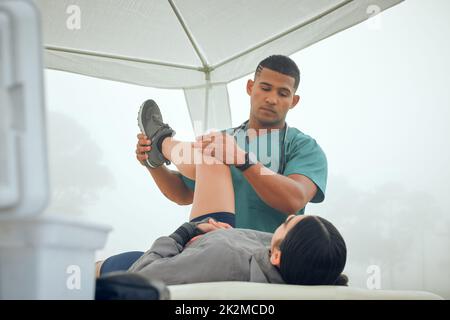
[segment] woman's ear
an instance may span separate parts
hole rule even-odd
[[[270,260],[271,264],[277,267],[280,267],[281,257],[281,250],[280,252],[279,248],[274,248],[271,253]]]

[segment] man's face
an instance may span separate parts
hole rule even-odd
[[[260,73],[256,76],[255,80],[248,80],[247,87],[247,92],[251,98],[251,105],[250,118],[263,128],[272,128],[281,127],[284,123],[287,112],[297,104],[299,100],[299,96],[294,94],[295,92],[294,86],[295,82],[294,78],[266,68],[263,68]]]

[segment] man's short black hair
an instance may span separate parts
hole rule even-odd
[[[264,67],[269,69],[283,74],[295,78],[294,89],[297,90],[300,80],[300,72],[298,67],[294,61],[288,57],[283,55],[271,55],[260,62],[257,67],[255,73],[255,79],[259,74]]]

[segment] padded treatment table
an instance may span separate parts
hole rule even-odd
[[[227,282],[211,282],[168,286],[172,300],[444,300],[441,296],[429,292],[421,291],[395,290],[372,290],[360,288],[339,286],[306,286],[279,284],[272,284],[245,282],[237,282],[229,281]]]

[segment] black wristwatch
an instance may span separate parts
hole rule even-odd
[[[236,168],[243,172],[253,165],[257,164],[257,160],[255,155],[253,153],[249,152],[245,152],[245,163],[240,165],[235,165]]]

